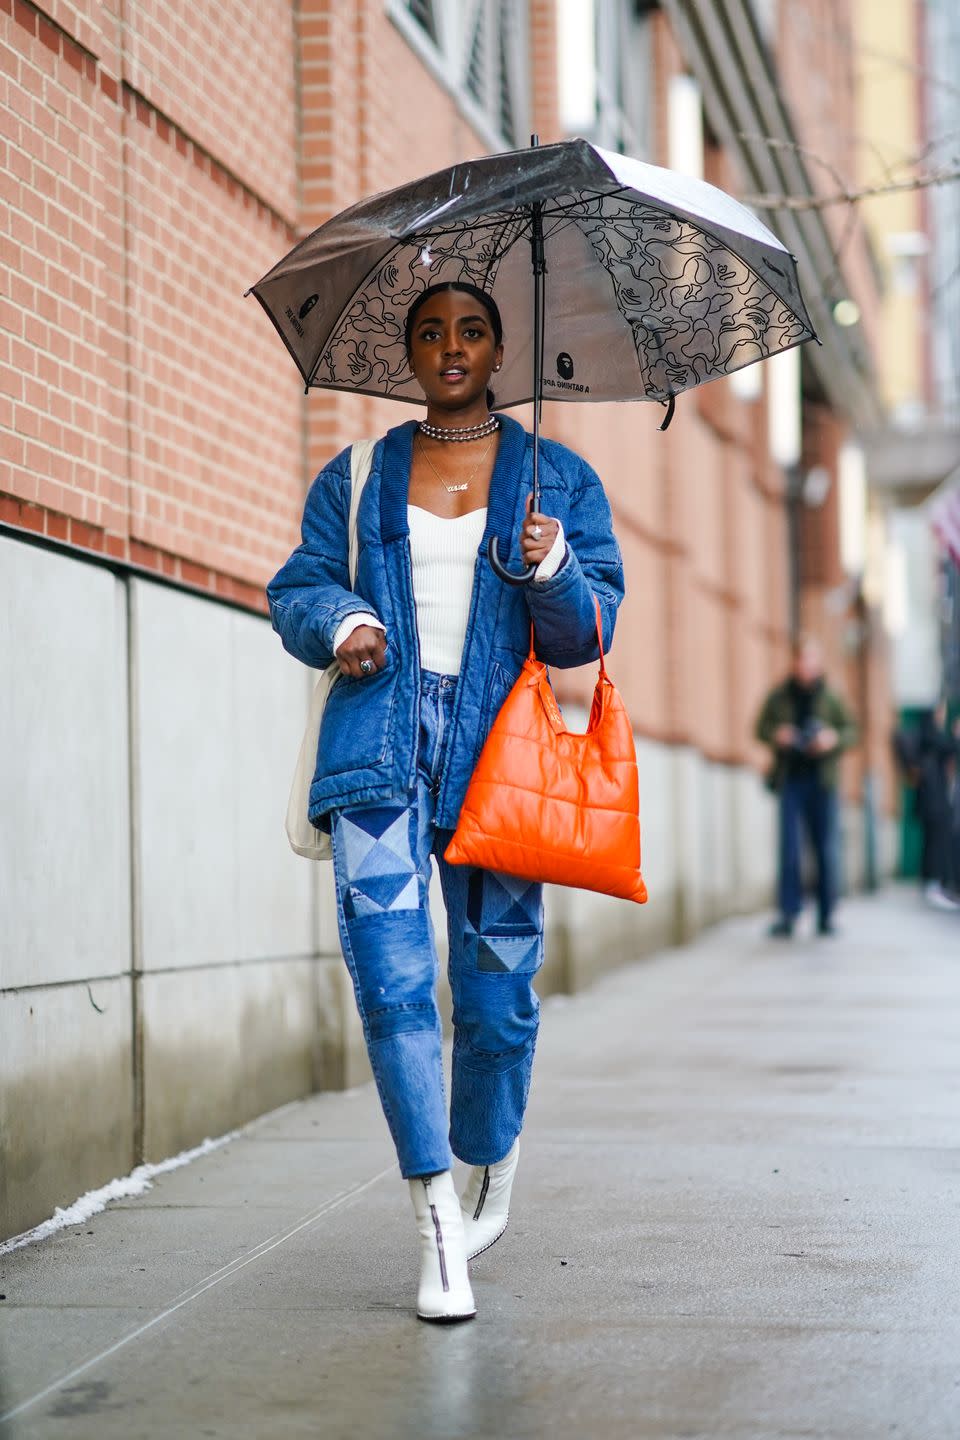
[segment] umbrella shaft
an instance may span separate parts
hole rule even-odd
[[[533,492],[533,510],[538,511],[540,507],[539,459],[539,436],[542,405],[542,376],[545,320],[544,307],[545,274],[546,270],[542,216],[542,205],[536,201],[532,207],[532,227],[531,242],[533,281],[533,342],[534,378],[533,395],[534,403]]]

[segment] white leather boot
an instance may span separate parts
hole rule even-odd
[[[489,1166],[476,1166],[472,1168],[460,1202],[466,1239],[467,1258],[471,1260],[493,1245],[504,1233],[508,1225],[510,1196],[519,1158],[519,1138],[503,1161]]]
[[[410,1179],[409,1183],[421,1244],[421,1266],[417,1306],[418,1318],[439,1322],[452,1322],[472,1319],[477,1312],[469,1280],[463,1222],[451,1172],[447,1171],[430,1177]]]

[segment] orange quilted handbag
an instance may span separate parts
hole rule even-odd
[[[593,890],[644,904],[648,896],[640,870],[639,785],[632,726],[617,689],[605,671],[599,605],[596,613],[601,662],[586,734],[567,731],[543,663],[536,659],[532,626],[530,652],[489,733],[466,792],[456,831],[445,852],[446,860],[528,879]]]

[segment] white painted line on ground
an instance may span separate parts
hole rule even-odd
[[[37,1393],[0,1415],[0,1424],[21,1415],[47,1397],[103,1362],[215,1286],[366,1191],[396,1169],[395,1161],[368,1180],[357,1185],[326,1202],[285,1230],[263,1241],[250,1252],[213,1272],[160,1313],[122,1338],[49,1384]]]

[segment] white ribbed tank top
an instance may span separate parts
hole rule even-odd
[[[477,553],[486,525],[486,508],[479,509],[458,517],[440,517],[420,507],[408,505],[408,520],[414,594],[422,667],[427,670],[454,675],[459,673],[469,611]]]

